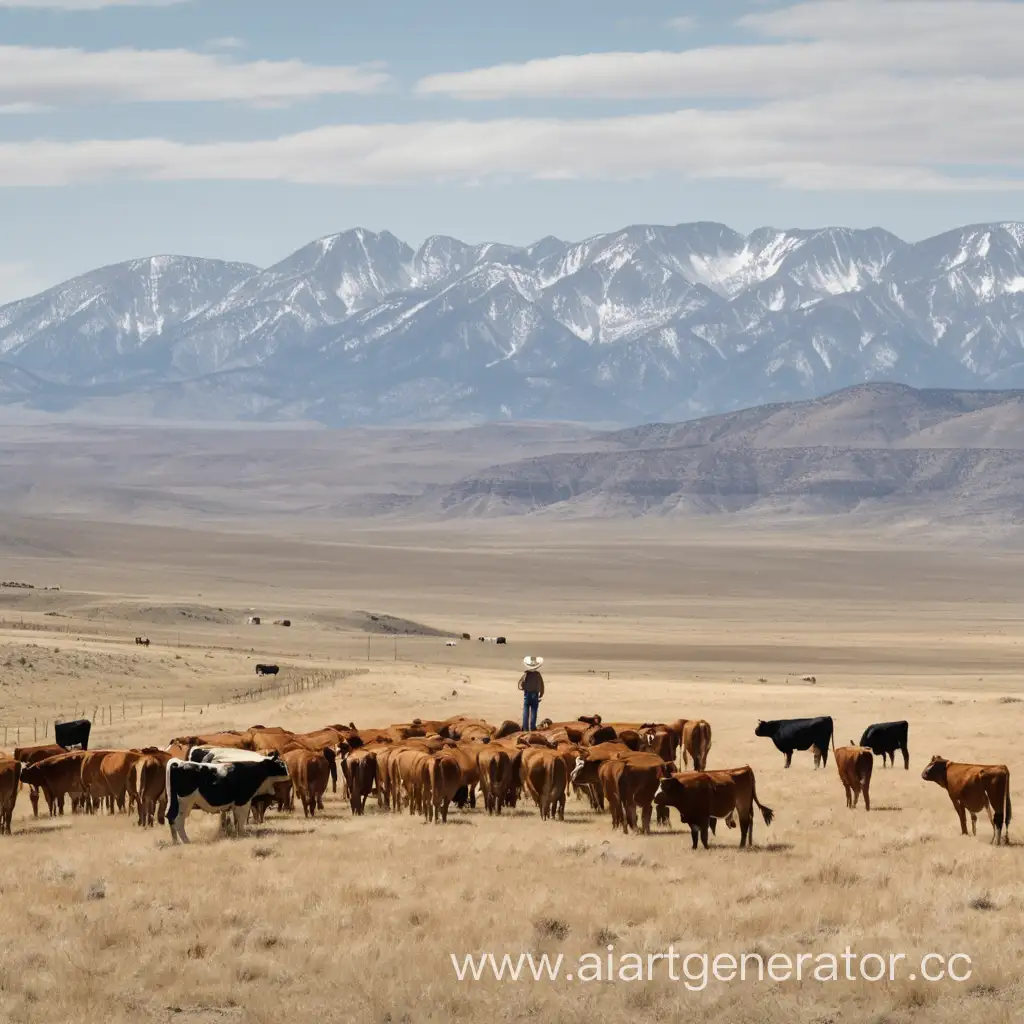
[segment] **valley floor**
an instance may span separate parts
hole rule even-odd
[[[0,721],[7,751],[74,711],[96,716],[92,747],[167,742],[174,734],[264,723],[304,729],[350,719],[362,727],[465,713],[499,721],[520,715],[516,683],[524,654],[542,654],[548,691],[540,712],[556,720],[599,711],[606,719],[705,717],[713,728],[710,767],[752,765],[759,797],[777,813],[769,829],[758,818],[751,852],[722,825],[709,850],[693,852],[677,821],[649,837],[624,836],[570,796],[565,822],[542,822],[532,805],[500,818],[454,810],[446,827],[369,808],[361,819],[330,793],[322,820],[272,813],[242,841],[218,839],[213,817],[190,817],[191,848],[171,848],[166,830],[142,831],[125,816],[33,818],[23,793],[0,862],[0,1018],[13,1024],[320,1020],[419,1021],[701,1019],[739,1024],[846,1021],[1008,1024],[1020,1015],[1024,953],[1012,939],[1024,909],[1020,845],[992,848],[984,816],[976,838],[963,839],[947,795],[919,777],[930,755],[1019,767],[1019,708],[1024,705],[1024,555],[953,545],[882,547],[810,533],[744,535],[708,526],[491,526],[294,533],[138,527],[36,517],[0,522],[0,577],[37,584],[34,591],[0,587]],[[457,981],[450,958],[472,954],[608,954],[615,954],[788,954],[903,954],[908,965],[894,981],[707,981],[615,981]],[[815,772],[810,754],[797,754],[789,771],[770,742],[753,737],[757,719],[818,715],[835,718],[837,744],[857,739],[868,723],[908,718],[912,770],[874,768],[872,812],[848,812],[833,762]],[[972,958],[967,981],[909,979],[926,953]],[[416,634],[419,624],[442,633],[508,636],[506,647]],[[281,664],[277,690],[254,675],[258,660]]]

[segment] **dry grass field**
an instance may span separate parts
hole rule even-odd
[[[544,654],[548,693],[540,712],[556,720],[599,711],[607,720],[705,717],[714,728],[710,767],[752,765],[759,795],[778,815],[769,829],[757,818],[754,850],[740,852],[737,833],[720,826],[709,851],[694,851],[677,821],[649,837],[623,835],[570,796],[565,822],[542,822],[532,805],[492,820],[481,810],[452,813],[446,827],[369,809],[355,819],[338,793],[315,822],[273,812],[243,840],[219,839],[214,816],[192,815],[190,848],[171,847],[166,828],[143,832],[125,816],[33,818],[23,793],[10,837],[0,838],[0,1020],[13,1024],[166,1022],[198,1024],[295,1020],[397,1022],[704,1020],[733,1024],[859,1022],[1008,1023],[1020,1019],[1024,955],[1016,938],[1024,911],[1024,845],[992,848],[984,817],[975,840],[962,838],[946,793],[919,778],[930,755],[1007,765],[1018,779],[1024,687],[1024,557],[962,543],[914,547],[805,531],[745,533],[689,523],[535,526],[522,521],[384,530],[361,526],[235,532],[38,518],[0,522],[0,578],[61,586],[60,592],[0,589],[0,720],[13,738],[75,709],[109,708],[90,745],[164,744],[175,734],[262,723],[305,729],[344,719],[364,726],[465,713],[500,721],[520,714],[515,685],[524,653]],[[596,953],[686,953],[905,954],[910,965],[897,981],[710,982],[698,993],[660,973],[655,982],[456,982],[449,954]],[[869,722],[910,720],[911,770],[874,768],[872,812],[848,812],[834,764],[815,772],[810,753],[796,754],[790,770],[769,741],[753,737],[757,718],[832,714],[838,743],[856,739]],[[908,980],[923,953],[970,955],[973,974],[967,982]],[[258,660],[277,661],[284,681],[316,678],[322,685],[240,701]],[[507,648],[410,634],[413,622],[445,632],[508,635]],[[286,615],[290,630],[267,624]]]

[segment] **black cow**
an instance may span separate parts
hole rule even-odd
[[[54,738],[56,743],[67,750],[78,749],[87,750],[92,723],[88,720],[83,719],[64,722],[56,722],[54,726]]]
[[[760,720],[754,732],[756,736],[771,738],[777,749],[786,755],[785,767],[789,769],[794,750],[805,750],[813,748],[815,767],[827,765],[827,754],[830,743],[834,750],[833,734],[833,721],[830,716],[812,718],[764,721]]]
[[[280,757],[266,757],[263,761],[203,764],[174,758],[168,761],[166,769],[167,819],[173,842],[189,843],[184,826],[188,814],[195,808],[211,813],[233,813],[236,836],[242,836],[252,800],[267,783],[284,782],[289,778],[287,766]]]
[[[507,643],[506,637],[502,636],[496,637],[496,644],[503,645]]]
[[[873,724],[866,728],[860,740],[860,746],[870,748],[875,755],[881,755],[883,759],[883,767],[885,767],[887,755],[894,767],[895,761],[894,756],[897,749],[902,752],[906,770],[909,770],[908,733],[908,721],[903,721],[890,722]]]
[[[255,667],[256,674],[261,676],[264,675],[276,675],[279,671],[279,666],[268,664],[257,664]]]

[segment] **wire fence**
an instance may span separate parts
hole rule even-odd
[[[311,670],[300,675],[291,675],[279,681],[268,681],[257,686],[235,691],[222,700],[206,702],[168,697],[140,700],[125,698],[117,702],[78,702],[57,715],[35,718],[30,722],[0,724],[1,748],[7,750],[12,745],[34,744],[52,742],[54,722],[88,718],[94,727],[103,727],[146,718],[154,718],[172,714],[186,714],[190,711],[222,710],[240,705],[284,698],[296,694],[322,690],[346,678],[366,674],[368,669],[340,669],[336,670]]]

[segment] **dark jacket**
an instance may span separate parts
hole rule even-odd
[[[540,672],[535,670],[527,670],[523,675],[519,681],[518,688],[526,692],[536,692],[542,698],[544,694],[544,681]]]

